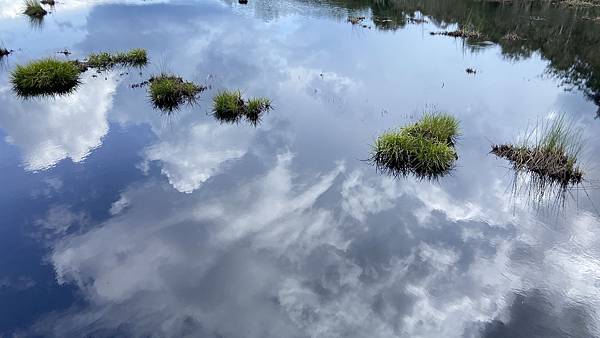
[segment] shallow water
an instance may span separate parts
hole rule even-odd
[[[19,14],[21,3],[1,0],[0,42],[16,52],[7,57],[0,73],[0,215],[0,336],[104,337],[600,337],[600,196],[597,190],[600,168],[595,150],[600,144],[597,115],[600,89],[600,26],[592,10],[556,8],[548,5],[500,5],[466,1],[350,1],[250,0],[247,6],[230,0],[174,1],[63,1],[38,27]],[[587,146],[581,157],[587,183],[569,193],[564,206],[534,204],[524,191],[513,192],[510,164],[489,154],[492,143],[512,142],[537,121],[551,119],[562,112],[577,122]],[[462,131],[457,148],[460,157],[453,174],[433,182],[381,175],[367,162],[372,142],[382,132],[417,120],[424,111],[447,111],[460,118]],[[143,72],[119,70],[94,76],[87,72],[77,92],[70,96],[23,101],[13,94],[8,77],[15,65],[56,54],[67,47],[73,60],[93,52],[147,48],[151,63]],[[200,104],[167,116],[153,109],[145,90],[129,87],[163,70],[212,87],[201,95]],[[275,105],[259,125],[219,123],[210,115],[212,95],[225,88],[242,90],[245,97],[267,96]],[[454,29],[468,20],[488,36],[480,42],[429,34]],[[365,27],[346,22],[348,15],[366,16]],[[507,31],[516,32],[522,40],[503,39]],[[428,20],[421,24],[405,19],[409,15]]]

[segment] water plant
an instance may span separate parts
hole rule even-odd
[[[11,75],[11,83],[17,95],[24,98],[29,98],[35,96],[64,95],[73,92],[80,83],[80,68],[72,62],[64,61],[60,61],[52,58],[48,58],[32,62],[26,65],[17,65]]]
[[[255,125],[259,123],[263,113],[272,109],[272,103],[270,99],[266,98],[250,98],[247,102],[245,108],[244,115],[250,123]]]
[[[180,77],[164,73],[153,77],[149,81],[149,95],[154,107],[168,113],[178,110],[182,104],[194,105],[197,101],[198,94],[205,90],[206,87],[191,82],[185,81]]]
[[[440,35],[453,37],[458,38],[462,38],[479,39],[483,37],[483,35],[479,32],[480,31],[463,28],[452,31],[430,32],[430,35]]]
[[[239,122],[242,118],[246,118],[247,121],[255,125],[259,123],[261,118],[264,113],[272,109],[272,104],[270,99],[266,98],[252,98],[245,101],[242,98],[241,92],[238,90],[223,90],[216,94],[213,99],[213,116],[222,122],[233,123]]]
[[[507,160],[511,163],[516,176],[525,173],[531,174],[528,189],[531,194],[535,194],[541,201],[545,195],[557,194],[559,198],[564,199],[564,194],[570,187],[582,183],[585,174],[578,165],[578,159],[583,147],[580,131],[574,127],[574,123],[563,115],[559,116],[548,122],[538,122],[532,130],[526,132],[522,140],[516,144],[508,144],[492,145],[491,153]]]
[[[455,162],[458,157],[454,146],[459,133],[459,121],[449,114],[426,114],[417,122],[399,129],[386,132],[379,136],[372,147],[370,162],[374,164],[378,170],[388,173],[394,176],[405,176],[412,174],[419,178],[435,179],[448,173],[453,167]]]
[[[223,90],[216,94],[213,98],[213,115],[219,120],[225,122],[237,122],[242,118],[245,104],[242,98],[240,91]]]
[[[100,70],[108,70],[117,67],[135,67],[139,68],[143,67],[148,63],[147,50],[138,48],[137,49],[133,49],[127,52],[112,53],[104,52],[90,54],[85,62],[84,62],[87,67],[94,68]]]
[[[43,18],[47,13],[47,12],[42,6],[39,0],[25,0],[25,8],[23,12],[23,14],[24,14],[32,18]]]

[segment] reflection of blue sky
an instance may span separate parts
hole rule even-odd
[[[233,12],[219,1],[194,4],[132,6],[108,5],[87,8],[71,18],[78,34],[67,46],[82,52],[147,47],[154,62],[146,73],[157,71],[163,56],[167,67],[188,79],[210,82],[215,88],[203,95],[200,107],[184,109],[169,120],[150,108],[143,90],[132,90],[126,85],[140,80],[138,75],[88,79],[73,97],[25,104],[10,96],[4,73],[2,87],[0,123],[6,143],[1,146],[19,154],[6,157],[13,168],[22,163],[25,170],[49,170],[26,174],[40,182],[35,195],[46,196],[26,223],[50,250],[48,258],[61,284],[76,286],[83,302],[40,318],[32,328],[23,330],[61,337],[93,333],[98,336],[155,334],[161,336],[246,337],[440,337],[515,336],[529,314],[548,330],[565,330],[574,336],[597,335],[599,222],[583,197],[557,217],[534,213],[521,200],[509,200],[507,164],[488,155],[489,143],[511,140],[527,125],[555,110],[568,112],[584,126],[592,148],[598,141],[594,134],[593,106],[577,93],[566,93],[552,80],[542,78],[546,63],[537,56],[518,62],[505,61],[494,46],[470,55],[457,40],[428,36],[429,26],[410,26],[394,33],[358,29],[323,16],[283,15],[288,5],[253,14],[270,20],[258,20],[236,5]],[[379,132],[411,121],[429,107],[457,114],[463,126],[458,167],[451,177],[432,183],[382,177],[361,160],[368,156],[369,145]],[[259,127],[220,124],[207,115],[211,94],[224,87],[243,89],[246,96],[268,95],[276,106]],[[66,40],[53,37],[39,51],[63,48]],[[31,205],[30,190],[17,190],[24,205]],[[6,286],[27,276],[0,277]],[[466,66],[478,69],[476,77],[465,74]],[[15,56],[14,63],[37,55]],[[16,24],[12,30],[34,34]],[[38,36],[53,31],[48,24]],[[295,14],[308,7],[297,6]]]

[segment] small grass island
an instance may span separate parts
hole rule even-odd
[[[238,90],[234,91],[230,90],[223,90],[216,94],[213,99],[213,116],[220,121],[228,123],[238,123],[243,117],[250,123],[255,125],[259,123],[264,113],[272,110],[272,103],[270,99],[266,98],[251,98],[246,101],[242,98],[241,92]]]
[[[198,94],[199,94],[207,88],[192,82],[185,81],[180,77],[169,74],[162,74],[152,77],[149,81],[150,84],[148,89],[150,98],[155,108],[169,113],[179,109],[182,104],[194,105],[197,101]]]
[[[417,122],[399,129],[386,132],[377,138],[372,148],[370,162],[374,164],[378,170],[396,176],[407,176],[411,173],[418,178],[436,179],[450,172],[458,156],[454,146],[459,135],[459,123],[456,118],[448,114],[426,114]]]

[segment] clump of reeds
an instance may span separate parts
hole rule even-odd
[[[431,32],[429,33],[432,35],[441,35],[453,37],[458,38],[462,38],[479,39],[483,37],[483,36],[479,31],[461,28],[453,31]]]
[[[515,145],[511,144],[493,145],[491,153],[510,161],[515,172],[529,172],[533,174],[537,183],[545,187],[558,186],[563,189],[582,182],[584,174],[578,165],[578,157],[582,149],[581,133],[573,127],[573,123],[561,115],[549,123],[539,123],[520,143]]]
[[[88,67],[100,70],[108,70],[117,67],[133,67],[142,68],[148,63],[148,59],[146,49],[133,49],[127,52],[111,53],[106,52],[90,54],[84,64]]]
[[[32,18],[43,18],[47,13],[47,12],[42,6],[39,0],[25,0],[25,8],[23,12],[23,14],[24,14]]]
[[[168,74],[161,74],[153,77],[149,81],[149,95],[154,107],[168,113],[178,110],[182,104],[193,105],[197,103],[198,95],[207,88],[192,82],[185,81],[180,77]]]
[[[14,90],[18,96],[25,98],[36,96],[63,95],[73,92],[80,83],[80,76],[81,72],[78,66],[72,62],[64,61],[49,58],[32,62],[24,66],[17,65],[11,75],[11,82]]]
[[[454,146],[459,133],[459,121],[449,114],[425,114],[421,120],[411,125],[403,127],[398,130],[390,131],[379,136],[372,148],[370,162],[374,164],[378,170],[389,173],[395,176],[405,176],[412,174],[419,178],[435,179],[448,173],[453,167],[455,162],[458,157]]]
[[[348,16],[347,21],[353,25],[361,24],[366,18],[367,17],[362,17]]]
[[[223,90],[213,97],[213,116],[222,122],[233,123],[237,123],[243,118],[255,125],[259,123],[264,113],[272,109],[272,104],[270,99],[266,98],[252,98],[245,101],[243,99],[240,91]]]

